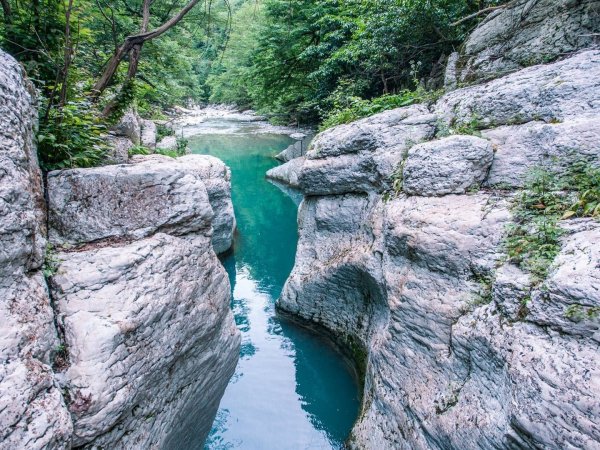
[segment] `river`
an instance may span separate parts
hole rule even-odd
[[[296,204],[285,193],[265,179],[265,172],[277,164],[273,156],[293,142],[289,136],[264,123],[244,121],[244,117],[226,115],[189,123],[182,128],[193,153],[213,155],[223,160],[232,170],[232,196],[238,225],[233,252],[221,259],[230,277],[232,289],[232,307],[237,325],[242,334],[240,361],[223,397],[213,428],[205,445],[206,450],[227,449],[272,450],[341,449],[356,418],[359,406],[358,385],[347,362],[322,338],[276,316],[274,305],[293,266],[297,241]]]

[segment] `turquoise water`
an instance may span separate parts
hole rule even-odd
[[[235,134],[219,134],[221,129],[228,130],[230,125],[221,120],[207,125],[204,134],[189,137],[189,145],[194,153],[211,154],[225,161],[232,171],[232,194],[238,227],[233,253],[222,260],[229,274],[233,293],[232,306],[237,325],[242,333],[241,359],[222,401],[205,449],[250,449],[265,450],[342,448],[356,417],[359,405],[359,394],[357,384],[345,360],[320,338],[295,325],[282,320],[275,315],[274,304],[293,265],[297,240],[296,206],[290,198],[264,178],[265,172],[277,163],[272,157],[292,142],[286,135],[260,133],[260,126],[253,124],[235,124]]]

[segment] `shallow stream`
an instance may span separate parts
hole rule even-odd
[[[347,362],[323,339],[275,315],[275,302],[293,265],[297,240],[296,205],[288,195],[265,179],[264,173],[278,163],[273,156],[293,142],[288,136],[263,123],[217,117],[186,125],[183,129],[193,153],[210,154],[222,159],[232,170],[232,195],[238,226],[233,252],[222,259],[232,285],[232,307],[237,325],[243,335],[240,361],[223,398],[205,449],[293,450],[342,448],[356,417],[359,405],[358,385]]]

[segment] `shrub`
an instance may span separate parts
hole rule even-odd
[[[579,160],[572,164],[566,178],[567,186],[573,187],[578,192],[577,199],[569,208],[561,218],[565,219],[573,217],[600,217],[600,168],[594,167],[590,165],[584,160]]]
[[[517,264],[530,271],[538,281],[545,278],[549,267],[559,251],[559,239],[563,232],[558,226],[559,220],[577,217],[600,217],[600,169],[592,166],[586,161],[580,159],[571,164],[566,174],[561,176],[554,174],[543,168],[536,168],[530,172],[524,189],[517,198],[513,210],[515,223],[508,226],[506,241],[509,258]]]
[[[140,145],[136,145],[134,146],[128,150],[128,156],[130,157],[136,155],[147,155],[151,153],[150,149],[144,146]]]
[[[47,117],[42,118],[38,135],[38,152],[41,166],[45,170],[50,170],[83,167],[91,167],[101,164],[107,152],[107,146],[101,136],[105,131],[105,127],[98,120],[89,103],[84,101],[68,102],[63,108],[52,108]]]
[[[355,96],[344,97],[342,93],[336,91],[332,97],[334,108],[326,117],[318,130],[323,131],[334,126],[347,123],[388,110],[411,105],[417,103],[432,102],[441,94],[437,91],[428,91],[421,87],[413,91],[405,90],[398,94],[390,95],[386,95],[369,100],[365,100]]]
[[[549,267],[559,251],[559,239],[562,233],[557,224],[559,219],[566,209],[566,200],[565,195],[561,190],[562,184],[559,178],[544,169],[536,168],[529,174],[524,191],[517,197],[513,210],[515,222],[507,227],[506,243],[508,255],[511,261],[529,271],[534,277],[535,281],[541,281],[546,277]]]
[[[155,126],[157,126],[157,141],[159,141],[163,138],[167,136],[171,136],[175,134],[174,130],[171,128],[163,124],[159,123]]]

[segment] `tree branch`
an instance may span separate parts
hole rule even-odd
[[[477,17],[481,15],[489,13],[499,9],[505,8],[511,6],[511,5],[516,2],[514,0],[510,2],[503,5],[496,6],[492,7],[488,7],[467,16],[455,22],[450,24],[452,26],[456,26],[461,24],[469,20]]]

